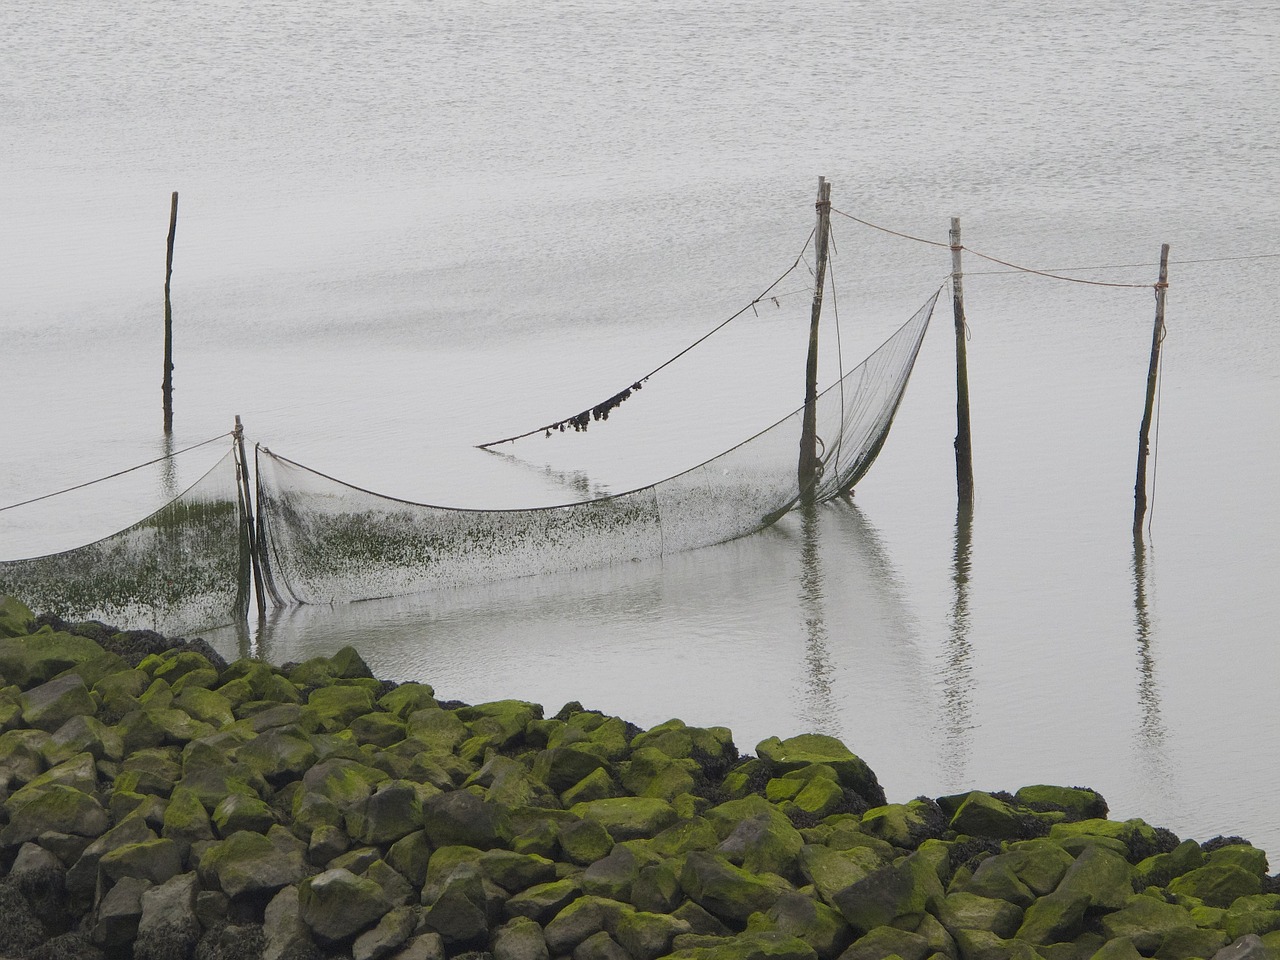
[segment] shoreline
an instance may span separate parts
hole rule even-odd
[[[1110,821],[1105,800],[1092,789],[1043,785],[890,803],[872,770],[840,741],[816,734],[766,739],[744,755],[726,727],[692,727],[675,718],[647,730],[572,702],[550,717],[541,705],[515,700],[473,705],[437,699],[431,685],[375,679],[354,647],[298,664],[228,663],[206,643],[34,616],[15,600],[0,597],[0,917],[8,929],[10,960],[264,957],[434,960],[479,953],[501,960],[877,960],[948,960],[1280,957],[1280,876],[1272,876],[1265,852],[1234,836],[1195,843],[1137,819]]]

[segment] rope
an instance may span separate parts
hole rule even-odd
[[[1119,283],[1088,280],[1023,266],[975,250],[962,244],[959,249],[966,250],[974,255],[1017,271],[1033,274],[1053,279],[1090,285],[1121,288],[1146,288],[1152,285],[1148,283]],[[893,230],[853,216],[833,208],[833,212],[866,226],[898,237],[933,246],[954,249],[951,244],[930,240]]]
[[[233,434],[228,432],[144,463],[89,481],[51,493],[6,506],[0,508],[1,512],[41,501],[83,488],[168,460],[195,449],[219,441]]]
[[[576,430],[583,430],[591,419],[607,419],[608,412],[627,399],[653,376],[698,346],[749,310],[755,311],[756,305],[770,296],[771,291],[799,266],[816,230],[816,225],[810,232],[800,253],[791,266],[778,277],[755,298],[734,314],[636,381],[629,387],[602,402],[575,415],[502,439],[476,445],[480,450],[525,438],[536,433],[563,429],[568,426],[574,426]]]
[[[843,354],[838,306],[838,301],[834,271],[834,258],[829,260],[828,267],[831,278],[831,288],[832,308],[837,340],[837,352],[840,394],[840,424],[835,447],[835,456],[838,464],[840,452],[843,442],[845,427],[845,410]],[[834,236],[831,243],[834,249]]]
[[[902,238],[934,246],[950,249],[950,244],[930,240],[903,233],[850,215],[833,207],[832,212],[865,226]]]
[[[1154,286],[1150,283],[1122,283],[1088,280],[1031,268],[1012,263],[972,249],[968,247],[961,247],[974,255],[992,262],[1020,271],[1054,279],[1089,285],[1118,288],[1149,288]]]

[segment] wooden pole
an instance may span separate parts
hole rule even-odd
[[[241,488],[241,495],[244,505],[244,519],[249,547],[252,574],[259,618],[265,618],[265,599],[256,532],[256,527],[253,516],[253,502],[251,498],[241,419],[237,414],[233,433],[237,447]]]
[[[1155,399],[1161,346],[1165,331],[1164,324],[1165,303],[1167,286],[1169,244],[1163,244],[1161,250],[1158,282],[1155,289],[1156,307],[1148,372],[1144,412],[1140,428],[1135,489],[1135,506],[1133,532],[1135,538],[1141,538],[1141,527],[1147,509],[1146,472],[1149,447],[1149,437]]]
[[[172,397],[173,386],[172,381],[173,364],[172,357],[172,314],[170,292],[178,203],[178,191],[173,191],[171,203],[171,215],[167,241],[166,273],[164,288],[164,362],[162,386],[164,419],[164,430],[167,434],[172,431],[173,414]]]
[[[830,201],[831,184],[823,177],[819,177],[818,199],[816,203],[817,219],[815,239],[816,271],[806,369],[806,384],[798,469],[798,483],[802,502],[811,502],[816,485],[818,468],[816,420],[818,350],[818,336],[828,252]]]
[[[959,502],[971,504],[973,499],[973,483],[966,339],[966,320],[964,308],[961,259],[961,231],[959,217],[951,217],[950,246],[952,257],[952,274],[953,308],[955,328],[956,386],[956,436],[954,442],[956,462],[957,493]]]

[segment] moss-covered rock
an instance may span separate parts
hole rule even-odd
[[[953,936],[961,929],[990,931],[1003,938],[1011,938],[1022,924],[1024,910],[1014,904],[1002,899],[996,899],[965,892],[955,892],[948,895],[936,905],[937,917]]]
[[[578,899],[584,893],[581,883],[577,878],[571,877],[534,885],[512,896],[503,906],[507,917],[525,917],[545,924],[570,903]]]
[[[96,837],[103,833],[109,825],[107,813],[94,797],[72,787],[54,784],[39,791],[26,802],[9,810],[9,822],[0,832],[0,847],[15,847],[49,832],[86,837]]]
[[[774,904],[782,893],[791,889],[790,885],[781,879],[755,875],[732,864],[724,857],[696,850],[687,855],[681,875],[681,887],[689,898],[715,916],[731,924],[744,924],[753,913],[766,911]]]
[[[267,835],[246,831],[239,832],[206,848],[200,858],[198,867],[201,881],[207,888],[218,889],[233,899],[241,895],[273,893],[287,886],[298,883],[311,872],[305,862],[305,846],[277,825]]]
[[[1055,894],[1088,897],[1093,908],[1110,910],[1118,910],[1126,906],[1133,893],[1133,870],[1125,859],[1118,854],[1104,847],[1094,845],[1084,849],[1066,872],[1055,890]]]
[[[836,910],[821,902],[797,892],[785,892],[775,902],[773,906],[763,913],[753,914],[748,921],[747,932],[772,932],[799,938],[812,947],[821,960],[830,960],[841,955],[853,938],[853,931]]]
[[[733,863],[753,873],[771,873],[789,880],[799,879],[799,857],[804,844],[803,838],[789,820],[777,810],[772,810],[739,822],[715,850]]]
[[[950,827],[960,834],[1006,840],[1014,840],[1027,836],[1026,819],[1011,806],[1002,800],[982,791],[972,791],[963,801],[951,819]]]
[[[771,775],[775,776],[813,764],[824,764],[835,770],[841,785],[858,795],[865,808],[885,805],[886,798],[876,776],[865,763],[836,738],[818,734],[805,734],[784,740],[770,738],[757,745],[757,755]]]
[[[240,831],[248,831],[265,834],[276,821],[276,817],[269,805],[259,797],[240,793],[231,793],[222,800],[213,811],[211,819],[220,837],[226,838]]]
[[[917,799],[905,804],[889,804],[873,808],[863,813],[861,827],[866,833],[899,848],[914,849],[927,839],[940,836],[947,827],[946,817],[934,801]]]
[[[833,905],[858,932],[865,933],[879,926],[891,924],[899,917],[925,912],[928,905],[943,896],[943,889],[934,865],[926,858],[916,852],[878,869],[833,896]]]
[[[331,869],[298,883],[298,894],[300,917],[317,941],[325,946],[332,946],[352,940],[359,933],[372,926],[388,912],[390,906],[383,896],[381,887],[372,880],[356,876],[345,869]]]
[[[885,861],[869,848],[861,847],[841,851],[814,844],[803,846],[797,860],[803,879],[812,884],[821,899],[829,905],[834,905],[834,898],[837,893],[865,878],[885,865]]]
[[[90,639],[63,632],[47,631],[30,635],[20,634],[0,638],[0,676],[24,690],[46,682],[66,671],[88,662],[103,659],[103,648]],[[22,617],[25,608],[19,605],[6,608],[12,611],[4,622],[9,625],[4,629],[14,629],[16,621]]]
[[[1218,863],[1200,867],[1172,880],[1168,886],[1169,892],[1179,896],[1192,897],[1211,907],[1228,908],[1237,898],[1255,895],[1261,892],[1262,882],[1258,875],[1233,863]]]
[[[5,594],[0,594],[0,639],[4,639],[29,635],[33,630],[35,617],[33,612],[15,597]],[[0,661],[0,673],[6,673]]]
[[[1104,798],[1095,791],[1085,788],[1064,787],[1048,785],[1033,785],[1020,788],[1013,796],[1017,803],[1037,811],[1061,811],[1074,821],[1107,817],[1108,806]]]
[[[494,804],[485,802],[470,792],[459,790],[433,796],[422,805],[422,823],[432,844],[438,846],[463,844],[481,849],[493,849],[510,840],[513,834],[510,818],[506,811]]]
[[[667,801],[656,798],[634,797],[620,797],[603,799],[575,805],[570,812],[581,818],[595,821],[605,828],[613,840],[620,841],[652,837],[676,822],[679,818],[673,806]]]
[[[1140,953],[1149,956],[1159,948],[1167,936],[1173,932],[1194,926],[1188,911],[1181,907],[1150,896],[1136,895],[1121,909],[1101,917],[1101,930],[1108,940],[1128,937]]]

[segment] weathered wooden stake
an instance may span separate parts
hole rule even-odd
[[[818,355],[818,337],[828,252],[830,201],[831,184],[823,177],[819,177],[818,199],[816,203],[817,223],[815,238],[816,271],[806,369],[806,384],[798,469],[798,481],[802,502],[811,502],[816,485],[818,463],[817,452],[816,413]]]
[[[961,258],[961,231],[959,218],[951,217],[950,246],[952,254],[952,274],[953,310],[955,325],[956,389],[956,436],[954,440],[958,499],[961,503],[973,503],[973,484],[966,340],[966,319],[964,309]]]
[[[236,415],[233,433],[237,447],[241,488],[241,495],[244,507],[244,518],[249,549],[254,588],[257,600],[259,619],[265,618],[265,596],[257,540],[257,529],[253,515],[253,501],[251,497],[244,443],[243,430],[240,416]]]
[[[178,203],[178,191],[173,191],[171,203],[171,216],[167,240],[166,274],[164,288],[164,364],[162,385],[164,420],[164,432],[172,432],[173,413],[172,396],[173,387],[172,382],[173,363],[172,358],[172,314],[170,292]]]
[[[1135,490],[1135,506],[1133,532],[1134,538],[1140,538],[1142,522],[1147,508],[1146,471],[1149,448],[1149,438],[1155,398],[1161,345],[1164,337],[1164,316],[1167,285],[1169,244],[1163,244],[1161,250],[1158,282],[1155,289],[1156,309],[1147,381],[1145,405],[1140,429]]]

